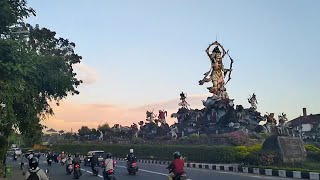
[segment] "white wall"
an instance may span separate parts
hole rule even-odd
[[[307,132],[311,130],[312,128],[312,124],[302,124],[302,130],[303,132]]]

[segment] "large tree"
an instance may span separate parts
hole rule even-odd
[[[0,128],[4,129],[7,137],[13,127],[18,129],[26,140],[28,140],[31,144],[39,141],[41,136],[43,126],[39,122],[49,115],[53,115],[53,110],[50,105],[50,102],[54,101],[58,104],[61,99],[65,98],[69,95],[79,94],[77,88],[82,82],[76,78],[76,74],[73,69],[74,64],[80,63],[81,57],[74,52],[75,44],[67,39],[56,37],[56,33],[46,28],[41,28],[37,25],[34,27],[23,22],[24,18],[35,13],[33,9],[27,7],[25,0],[0,0],[0,75],[0,103],[4,103],[6,107],[1,109],[0,120]],[[28,34],[22,34],[13,31],[21,31],[21,29],[28,30]]]

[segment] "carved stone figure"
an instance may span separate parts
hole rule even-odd
[[[160,123],[166,123],[167,111],[163,110],[159,110],[159,113],[158,118]]]
[[[258,104],[255,93],[253,93],[253,95],[248,98],[248,102],[251,104],[251,108],[254,110],[257,110],[257,104]]]
[[[156,116],[153,112],[154,111],[147,111],[146,114],[146,121],[150,122],[154,122],[154,120]]]
[[[190,106],[187,102],[186,100],[187,96],[185,93],[181,92],[180,95],[180,101],[181,101],[178,105],[182,107],[183,108],[189,109],[187,108]]]
[[[226,91],[225,86],[229,81],[231,78],[233,59],[229,56],[228,51],[225,51],[225,50],[221,44],[216,41],[214,43],[210,44],[206,50],[206,52],[209,57],[211,61],[211,67],[209,71],[205,73],[204,72],[204,77],[203,79],[199,81],[199,85],[203,85],[203,84],[211,81],[212,82],[212,86],[207,88],[211,94],[212,93],[214,98],[218,98],[223,99],[228,98],[227,92]],[[224,68],[223,59],[224,58],[227,53],[231,61],[229,70]],[[225,80],[224,80],[227,75],[228,74],[229,74],[228,79],[225,83]],[[210,52],[210,48],[212,47],[215,46],[212,52]]]

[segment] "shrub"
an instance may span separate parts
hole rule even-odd
[[[264,151],[260,151],[258,152],[254,152],[250,154],[247,158],[245,162],[245,164],[249,165],[264,166],[268,166],[277,165],[281,163],[281,159],[279,154],[278,153],[269,151],[270,152]]]
[[[307,152],[320,152],[320,148],[317,147],[311,144],[305,144],[304,146]]]

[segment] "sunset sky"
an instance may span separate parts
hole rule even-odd
[[[249,94],[256,93],[258,100],[258,110],[263,114],[267,112],[273,112],[277,115],[283,112],[291,119],[302,114],[302,108],[306,107],[309,113],[320,113],[319,81],[320,73],[319,69],[320,65],[319,53],[320,31],[320,0],[299,1],[285,0],[280,1],[274,0],[223,0],[219,1],[209,0],[196,1],[192,0],[141,0],[137,1],[127,0],[92,0],[88,1],[70,0],[29,0],[29,5],[37,11],[37,17],[29,18],[29,22],[56,31],[58,35],[67,38],[76,43],[76,52],[83,56],[83,62],[76,67],[79,77],[85,81],[80,88],[80,95],[66,98],[60,107],[54,107],[55,115],[42,123],[57,130],[63,129],[68,131],[72,128],[76,130],[83,125],[94,127],[106,122],[112,125],[116,123],[127,125],[145,119],[145,110],[153,110],[166,109],[170,114],[177,111],[180,91],[187,92],[189,104],[194,108],[202,107],[200,102],[210,95],[205,88],[211,84],[199,86],[197,81],[203,78],[203,74],[210,69],[210,62],[204,51],[208,45],[217,39],[226,49],[230,49],[230,53],[235,61],[233,66],[232,79],[227,86],[230,98],[235,99],[235,103],[249,107],[247,100]],[[230,63],[226,61],[226,68]],[[172,123],[174,119],[168,119]]]

